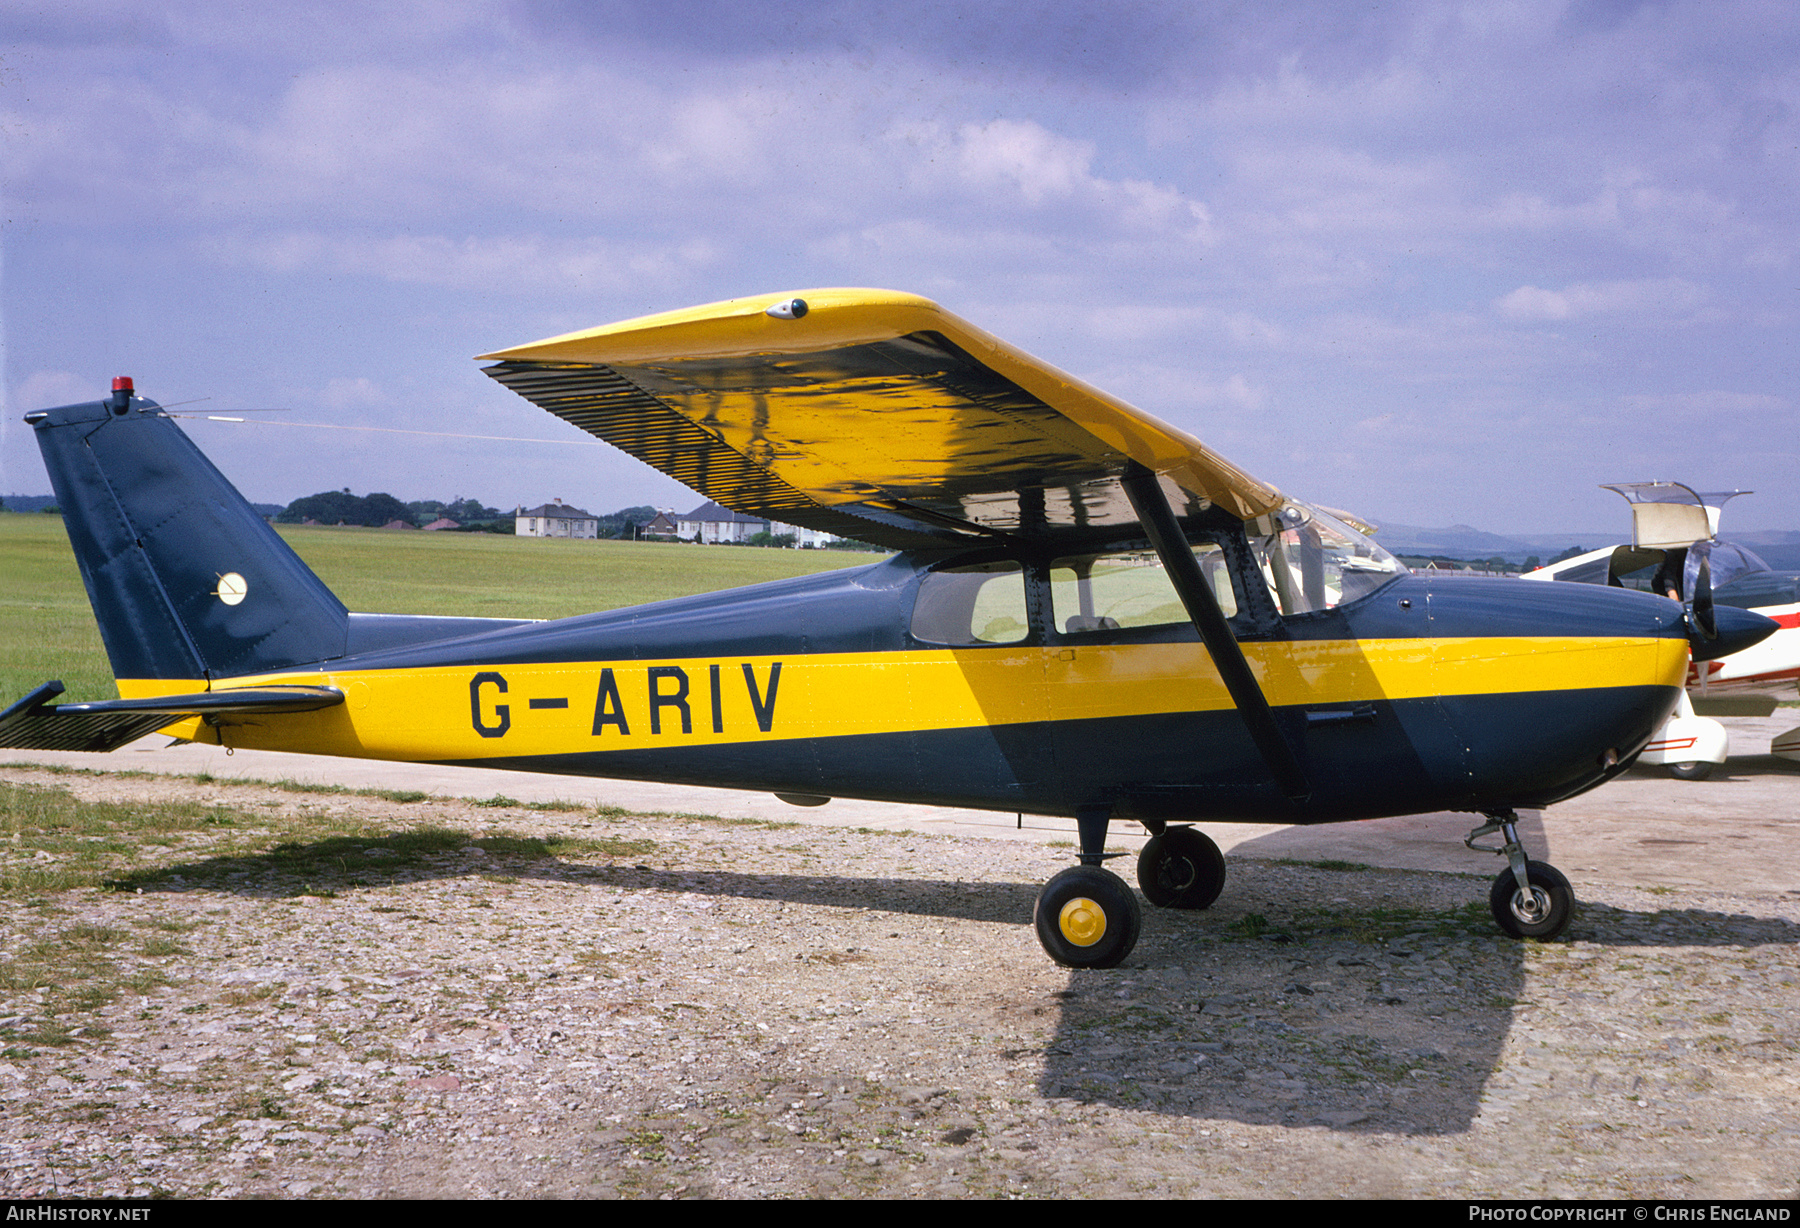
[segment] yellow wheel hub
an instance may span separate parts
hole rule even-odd
[[[1059,912],[1059,926],[1063,937],[1076,946],[1089,947],[1098,942],[1106,933],[1107,921],[1104,909],[1095,901],[1086,897],[1078,897],[1067,902]]]

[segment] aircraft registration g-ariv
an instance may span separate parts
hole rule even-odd
[[[30,412],[122,697],[61,705],[50,682],[0,714],[0,745],[107,750],[159,729],[189,740],[239,747],[767,790],[802,804],[847,797],[1072,816],[1079,830],[1079,863],[1050,879],[1036,899],[1035,928],[1048,954],[1071,967],[1111,967],[1132,951],[1142,922],[1136,894],[1103,866],[1109,823],[1135,821],[1152,833],[1136,865],[1143,896],[1159,907],[1206,908],[1222,890],[1225,862],[1194,820],[1317,823],[1442,810],[1471,811],[1507,859],[1489,896],[1497,924],[1514,936],[1550,938],[1569,924],[1574,896],[1563,874],[1525,855],[1514,812],[1550,806],[1620,774],[1677,705],[1689,662],[1745,647],[1774,626],[1755,614],[1612,588],[1413,576],[1357,526],[1253,478],[1184,433],[1009,346],[922,298],[883,290],[827,289],[718,302],[484,354],[499,383],[734,510],[888,547],[892,557],[869,566],[579,617],[540,622],[350,613],[155,404],[121,379],[108,399]]]

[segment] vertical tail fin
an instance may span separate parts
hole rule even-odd
[[[34,428],[116,678],[202,680],[294,668],[341,657],[347,645],[348,611],[155,403],[133,397],[130,379],[120,379],[109,399],[33,412],[24,419]]]

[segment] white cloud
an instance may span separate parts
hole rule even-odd
[[[101,399],[110,393],[110,383],[103,386],[93,378],[59,370],[38,370],[28,375],[15,386],[11,400],[12,408],[22,412]]]
[[[1495,301],[1496,310],[1510,319],[1525,321],[1543,320],[1558,321],[1603,315],[1661,318],[1695,309],[1708,297],[1703,287],[1681,279],[1644,279],[1623,281],[1572,284],[1559,292],[1528,285],[1522,286]]]
[[[1165,347],[1171,343],[1194,343],[1202,338],[1228,341],[1232,346],[1264,351],[1285,346],[1291,339],[1283,327],[1252,312],[1231,310],[1209,303],[1110,302],[1104,305],[1087,307],[1082,314],[1088,330],[1098,341],[1111,346]]]
[[[393,400],[378,385],[366,377],[339,377],[331,379],[317,399],[318,403],[336,412],[356,411],[388,405]]]
[[[998,118],[984,125],[964,125],[958,133],[953,150],[957,165],[966,181],[986,185],[1002,183],[1017,189],[1027,202],[1037,205],[1048,197],[1066,198],[1093,182],[1089,168],[1095,151],[1092,143],[1057,137],[1036,123]]]
[[[792,49],[761,23],[756,50],[670,32],[678,21],[646,18],[625,38],[596,18],[570,34],[495,0],[254,12],[201,0],[148,23],[149,0],[67,0],[73,17],[0,68],[8,283],[10,362],[24,372],[163,368],[167,385],[211,389],[227,376],[247,404],[289,403],[333,372],[384,372],[380,386],[326,388],[352,411],[399,420],[420,402],[399,372],[426,368],[453,337],[461,348],[734,294],[820,284],[878,284],[916,291],[1150,409],[1187,414],[1235,457],[1308,495],[1341,478],[1356,458],[1291,441],[1379,423],[1383,466],[1443,470],[1468,455],[1492,464],[1508,508],[1549,506],[1530,453],[1565,422],[1598,436],[1623,417],[1689,412],[1632,398],[1638,389],[1741,388],[1716,412],[1785,423],[1787,384],[1800,126],[1800,19],[1776,7],[1404,1],[1371,14],[1323,4],[1151,24],[1167,40],[1130,79],[991,69],[938,11],[892,19],[935,32],[903,44],[807,35]],[[1049,28],[1013,22],[1014,66],[1068,60]],[[45,403],[104,394],[82,385],[33,393]],[[1538,431],[1501,427],[1521,405],[1537,415]]]
[[[1658,415],[1701,420],[1722,417],[1759,416],[1793,410],[1794,403],[1790,397],[1763,393],[1749,393],[1718,389],[1685,392],[1648,394],[1627,394],[1619,397],[1619,404],[1633,416]]]
[[[1109,229],[1181,242],[1210,242],[1215,238],[1212,215],[1203,202],[1189,198],[1174,188],[1140,179],[1108,178],[1093,170],[1096,148],[1092,142],[1062,136],[1034,121],[1004,118],[964,124],[951,133],[931,124],[902,127],[890,133],[890,144],[911,154],[906,168],[912,181],[936,195],[966,199],[971,190],[982,195],[994,208],[1007,209],[1021,203],[1036,214],[1055,209],[1066,227],[1074,209],[1089,226],[1096,218]]]
[[[599,239],[567,240],[525,235],[451,238],[439,235],[349,236],[315,232],[243,233],[197,245],[203,254],[227,264],[245,265],[275,273],[319,273],[371,275],[390,281],[474,291],[525,294],[542,292],[571,293],[615,292],[648,282],[682,284],[719,256],[716,247],[696,239],[674,246],[649,242],[618,244]]]

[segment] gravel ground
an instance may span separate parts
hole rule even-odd
[[[0,1195],[263,1197],[1272,1196],[1795,1198],[1800,1172],[1799,901],[1792,896],[1588,887],[1568,939],[1539,947],[1498,938],[1487,915],[1485,877],[1234,858],[1223,898],[1200,915],[1147,911],[1143,941],[1124,968],[1075,974],[1045,959],[1029,926],[1036,887],[1070,859],[1069,850],[966,837],[299,794],[255,786],[4,769],[0,778],[68,789],[84,799],[191,798],[250,812],[350,814],[388,828],[584,837],[589,851],[553,856],[492,839],[409,858],[347,850],[329,882],[294,877],[275,856],[209,866],[200,847],[173,851],[184,876],[136,893],[76,889],[7,905],[2,972],[34,950],[99,948],[126,990],[47,1044],[46,991],[6,979],[0,997]]]

